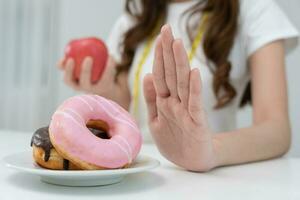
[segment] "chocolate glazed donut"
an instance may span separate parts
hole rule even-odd
[[[48,132],[49,127],[42,127],[35,131],[32,137],[31,141],[31,145],[32,147],[34,146],[40,148],[44,151],[44,156],[43,160],[46,162],[48,162],[51,154],[51,150],[54,150],[54,148],[50,140],[49,134],[49,130]],[[89,127],[88,129],[96,136],[103,139],[109,139],[108,134],[104,131],[103,130]],[[69,170],[70,168],[70,164],[69,160],[63,159],[63,169],[65,170]]]

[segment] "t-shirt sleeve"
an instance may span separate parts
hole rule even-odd
[[[298,39],[299,33],[289,20],[285,14],[273,0],[243,0],[241,4],[241,29],[245,44],[246,52],[248,57],[250,56],[259,49],[271,42],[282,39],[285,40],[285,45],[288,51],[296,47],[299,37]]]
[[[127,31],[134,25],[134,21],[133,18],[126,13],[124,13],[119,17],[113,26],[106,41],[107,47],[108,47],[109,55],[113,57],[116,62],[120,62],[121,60],[121,45],[124,39],[124,36]]]

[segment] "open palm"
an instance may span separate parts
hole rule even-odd
[[[161,33],[156,42],[154,64],[152,74],[145,75],[144,82],[144,91],[148,109],[149,119],[149,124],[152,135],[160,151],[167,159],[176,164],[189,170],[198,171],[206,171],[216,166],[216,159],[211,131],[209,130],[204,111],[202,107],[201,96],[201,83],[199,69],[190,69],[188,58],[181,40],[174,40],[171,29],[169,25],[166,25],[162,28]]]

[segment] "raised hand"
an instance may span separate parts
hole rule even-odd
[[[194,171],[207,171],[217,166],[215,149],[212,136],[212,132],[209,129],[206,119],[205,113],[202,106],[201,87],[200,73],[197,68],[191,70],[189,63],[187,54],[184,48],[182,41],[179,39],[174,40],[169,24],[162,27],[161,33],[156,42],[154,63],[152,74],[146,75],[144,79],[144,93],[148,108],[149,126],[153,137],[161,153],[170,161],[184,168]]]

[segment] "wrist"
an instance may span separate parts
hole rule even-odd
[[[220,163],[219,152],[220,147],[218,139],[215,141],[214,135],[211,131],[210,134],[207,134],[207,138],[203,138],[203,140],[200,146],[201,146],[200,151],[198,148],[198,150],[203,153],[197,154],[197,157],[191,158],[193,159],[186,160],[187,168],[188,170],[202,172],[206,172],[218,167],[222,165]]]
[[[213,144],[215,156],[215,159],[216,167],[222,166],[226,165],[226,160],[225,155],[226,151],[224,151],[223,144],[223,135],[219,134],[215,134],[214,136],[213,134]]]

